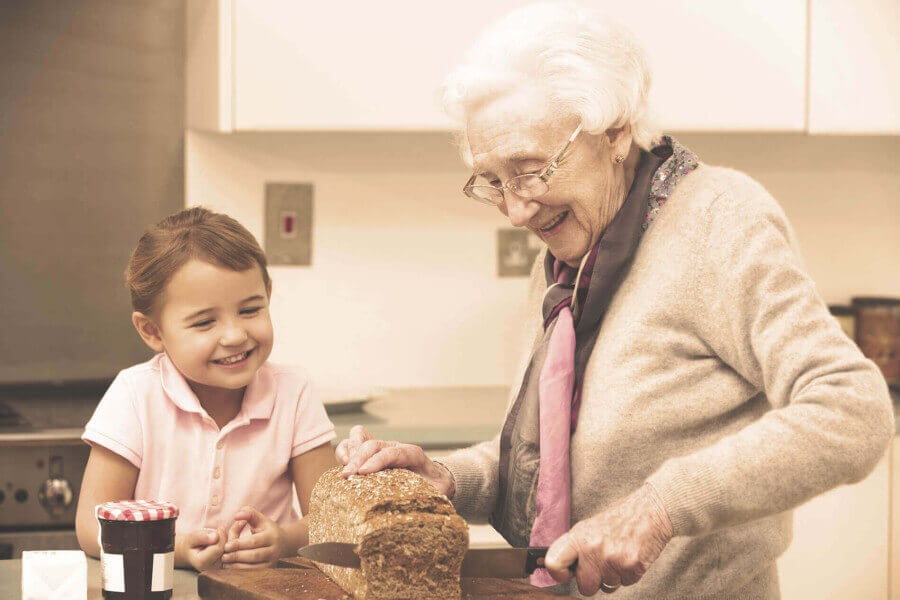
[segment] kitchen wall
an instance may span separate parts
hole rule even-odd
[[[0,258],[0,384],[112,378],[122,368],[145,359],[149,353],[130,324],[130,301],[123,284],[123,271],[132,248],[147,225],[183,205],[185,16],[182,0],[128,3],[105,0],[30,0],[26,2],[0,2]]]
[[[244,133],[224,135],[188,131],[186,141],[186,202],[227,212],[242,221],[261,240],[263,228],[263,191],[265,182],[313,182],[315,190],[312,267],[271,267],[274,289],[272,309],[277,331],[273,360],[302,363],[320,380],[358,385],[407,386],[509,384],[521,344],[519,330],[527,280],[496,277],[496,228],[508,225],[496,210],[466,200],[459,191],[467,176],[446,133]],[[724,134],[678,135],[708,163],[727,165],[746,171],[763,183],[782,203],[797,232],[807,264],[826,302],[843,304],[853,295],[900,295],[900,137],[813,137],[793,134]]]

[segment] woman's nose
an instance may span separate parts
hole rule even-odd
[[[540,209],[540,204],[534,200],[520,198],[514,193],[510,191],[506,191],[504,195],[505,213],[513,227],[521,227],[527,224],[537,213]]]

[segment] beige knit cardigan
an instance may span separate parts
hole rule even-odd
[[[705,598],[779,598],[775,560],[791,543],[792,508],[833,487],[858,481],[871,471],[894,434],[893,413],[885,382],[875,364],[865,358],[832,317],[802,263],[792,229],[779,205],[756,181],[734,170],[702,165],[682,180],[643,236],[631,266],[607,312],[586,371],[577,428],[571,440],[572,523],[594,515],[647,482],[657,490],[670,517],[676,535],[639,583],[616,591],[615,600]],[[497,438],[442,459],[456,478],[455,506],[466,519],[483,522],[493,509],[498,491],[498,442]],[[545,287],[542,252],[532,273],[523,351],[510,399],[515,397],[540,327],[541,302]]]

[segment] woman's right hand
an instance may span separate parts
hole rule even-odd
[[[364,427],[357,425],[350,430],[349,438],[341,441],[336,448],[335,454],[344,467],[342,474],[345,478],[355,474],[363,475],[394,467],[402,467],[414,472],[430,482],[441,493],[452,499],[455,489],[455,483],[452,475],[447,468],[431,460],[419,446],[392,441],[376,440]]]

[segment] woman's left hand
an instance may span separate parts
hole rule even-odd
[[[228,540],[225,545],[225,552],[222,556],[222,564],[227,568],[258,568],[270,566],[274,566],[282,555],[285,543],[284,534],[279,525],[251,506],[245,506],[234,515],[234,520],[228,532]],[[239,539],[240,534],[245,526],[250,526],[252,534],[244,539]]]
[[[637,582],[661,553],[673,534],[671,522],[655,490],[647,484],[608,509],[578,523],[551,545],[545,560],[546,567],[554,579],[562,583],[573,577],[568,567],[576,561],[575,576],[579,591],[586,596],[591,596],[599,590],[610,593],[621,585],[631,585]]]

